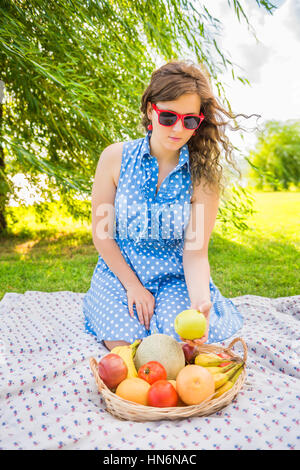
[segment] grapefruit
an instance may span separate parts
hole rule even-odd
[[[176,386],[177,392],[182,401],[188,405],[195,405],[200,403],[206,399],[214,394],[215,390],[215,385],[213,375],[204,367],[192,364],[184,367],[178,374],[176,380]]]

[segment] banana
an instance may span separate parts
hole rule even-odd
[[[217,389],[216,393],[214,394],[213,398],[216,398],[220,396],[232,388],[234,384],[230,381],[229,381],[224,384],[224,385]]]
[[[242,367],[239,369],[238,370],[234,375],[235,376],[231,377],[230,382],[232,382],[233,386],[237,380],[239,376],[242,372],[244,368],[244,363],[243,366],[243,367]]]
[[[235,364],[236,366],[236,362],[232,362],[226,366],[222,367],[205,367],[206,369],[207,370],[213,374],[216,374],[225,372],[229,370],[234,367]]]
[[[221,358],[215,354],[211,353],[201,353],[203,354],[198,354],[195,358],[194,362],[197,366],[198,365],[205,367],[213,366],[217,366],[225,360]]]
[[[215,384],[215,390],[219,389],[221,387],[228,382],[243,365],[243,362],[240,362],[240,363],[236,365],[225,373],[213,374],[213,376]]]
[[[134,358],[137,348],[141,341],[142,340],[136,340],[135,342],[129,345],[119,346],[117,346],[110,351],[112,353],[119,355],[124,361],[127,366],[128,370],[127,378],[138,377],[138,374],[134,364],[133,358]]]
[[[222,358],[216,354],[212,353],[203,353],[196,355],[194,363],[197,365],[201,365],[199,366],[208,367],[219,366],[220,364],[225,362],[224,358]],[[232,361],[236,362],[235,358],[232,358]]]
[[[237,379],[242,372],[243,371],[243,367],[241,367],[229,381],[224,384],[224,385],[217,389],[217,391],[214,395],[213,398],[216,398],[220,396],[232,388]]]

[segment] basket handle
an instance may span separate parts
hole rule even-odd
[[[235,343],[240,342],[242,343],[243,349],[244,351],[243,360],[245,364],[247,360],[247,346],[245,342],[242,338],[238,337],[234,339],[233,339],[229,345],[225,350],[229,351]]]
[[[104,387],[101,378],[99,377],[98,370],[98,364],[95,358],[91,357],[89,363],[90,361],[90,366],[94,376],[98,389],[99,393]]]

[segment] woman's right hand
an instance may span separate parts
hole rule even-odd
[[[128,303],[129,312],[132,318],[134,317],[133,304],[137,305],[136,306],[137,313],[140,323],[145,326],[148,331],[150,326],[150,321],[153,315],[154,311],[155,300],[153,295],[140,283],[132,285],[126,288]]]

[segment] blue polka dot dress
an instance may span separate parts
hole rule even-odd
[[[83,300],[83,309],[86,331],[96,335],[99,341],[125,340],[131,343],[135,340],[156,333],[162,333],[173,336],[176,340],[181,341],[174,329],[174,321],[177,314],[190,307],[190,300],[185,280],[182,260],[185,230],[189,220],[192,186],[189,163],[189,152],[187,144],[181,147],[178,165],[165,178],[156,194],[158,175],[158,163],[156,158],[150,154],[150,143],[151,131],[148,131],[145,137],[124,143],[119,180],[115,198],[115,213],[114,238],[119,247],[124,258],[146,289],[150,291],[155,299],[154,313],[151,319],[149,331],[139,321],[135,304],[133,305],[134,319],[130,316],[126,291],[117,277],[110,269],[100,255],[93,274],[90,287]],[[243,320],[242,316],[230,299],[223,297],[211,278],[209,283],[212,306],[210,314],[208,343],[221,341],[231,336],[242,327]]]

